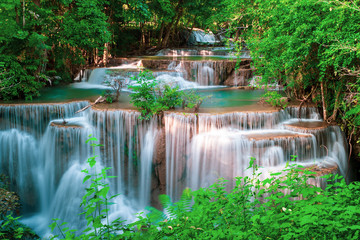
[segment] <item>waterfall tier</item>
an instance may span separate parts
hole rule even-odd
[[[78,206],[85,187],[81,182],[84,176],[81,170],[87,168],[86,160],[91,154],[91,148],[84,143],[91,133],[105,146],[97,151],[99,167],[112,167],[110,174],[118,177],[110,181],[112,194],[120,194],[110,212],[112,218],[121,217],[130,221],[134,218],[134,214],[150,204],[157,206],[157,194],[168,193],[176,201],[185,187],[195,189],[208,186],[221,176],[230,180],[238,176],[246,176],[250,174],[247,169],[251,157],[257,158],[255,163],[261,167],[265,177],[272,171],[280,170],[295,154],[298,162],[316,169],[319,176],[328,172],[338,172],[345,175],[347,170],[347,148],[343,134],[338,126],[329,126],[322,122],[316,108],[302,108],[290,107],[284,110],[234,112],[219,114],[165,112],[163,118],[155,117],[149,121],[139,120],[140,113],[132,110],[102,110],[96,109],[88,110],[75,117],[75,112],[85,106],[88,102],[75,102],[62,104],[42,105],[0,105],[0,160],[1,172],[9,175],[13,189],[21,195],[24,213],[33,217],[23,220],[42,235],[46,235],[51,218],[57,217],[83,230],[82,220],[76,214],[82,211]],[[314,183],[324,186],[325,182],[316,176]],[[230,181],[229,186],[234,183]]]
[[[145,68],[154,69],[173,69],[177,69],[177,71],[182,72],[185,79],[196,82],[201,85],[206,86],[218,85],[233,86],[247,86],[249,82],[248,81],[252,76],[252,70],[250,66],[251,60],[243,60],[239,63],[235,62],[237,61],[227,59],[211,61],[198,61],[183,59],[173,59],[143,59],[142,63]]]
[[[58,104],[29,104],[21,105],[17,104],[5,105],[0,105],[0,129],[11,129],[13,128],[34,134],[37,139],[43,134],[46,129],[49,122],[54,119],[67,118],[74,116],[75,112],[79,110],[88,105],[88,101],[82,101],[80,102],[74,102]]]

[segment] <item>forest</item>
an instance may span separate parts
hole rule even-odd
[[[33,124],[29,112],[43,111],[37,121],[53,127],[59,125],[54,119],[63,119],[64,126],[72,116],[66,107],[60,106],[51,110],[52,103],[42,109],[23,110],[24,120],[19,124],[10,116],[21,113],[4,108],[21,103],[25,106],[40,97],[45,89],[62,88],[73,84],[80,71],[87,69],[105,69],[113,74],[121,74],[110,68],[122,61],[149,56],[168,49],[232,49],[235,71],[241,72],[244,65],[241,55],[245,50],[250,53],[249,67],[257,85],[250,88],[264,90],[263,100],[283,112],[287,106],[298,109],[295,115],[289,111],[292,118],[314,119],[308,116],[318,111],[316,130],[328,127],[333,133],[316,133],[302,129],[302,123],[296,125],[301,131],[291,135],[290,139],[312,135],[317,142],[297,149],[295,153],[281,149],[287,162],[284,168],[262,178],[259,170],[265,161],[247,160],[244,176],[225,176],[205,187],[200,184],[194,191],[184,188],[182,194],[171,195],[173,181],[167,171],[166,184],[161,183],[161,162],[155,160],[162,150],[158,140],[147,140],[147,135],[162,136],[166,150],[163,154],[167,165],[162,169],[188,167],[197,156],[190,151],[202,148],[198,138],[211,139],[204,133],[214,131],[202,121],[201,113],[207,112],[207,96],[182,89],[182,85],[172,88],[167,85],[156,94],[156,71],[135,73],[130,80],[138,82],[131,87],[130,101],[141,114],[139,118],[121,113],[90,113],[87,121],[101,129],[121,133],[125,140],[117,145],[115,140],[98,130],[99,134],[82,143],[79,156],[86,156],[89,165],[78,185],[84,184],[85,192],[81,202],[83,220],[87,226],[81,234],[55,216],[49,227],[54,233],[53,238],[64,239],[318,239],[359,239],[360,231],[359,189],[360,169],[360,0],[354,0],[88,0],[3,0],[0,4],[0,174],[6,159],[10,159],[10,138],[3,137],[9,126],[33,134],[38,144],[42,144],[39,136],[48,132]],[[110,175],[116,175],[109,167],[120,167],[116,164],[104,167],[106,160],[98,167],[98,155],[107,155],[100,148],[120,146],[121,150],[107,153],[112,157],[121,152],[125,167],[134,166],[123,175],[125,183],[130,181],[130,172],[143,168],[144,150],[151,141],[153,151],[144,153],[155,157],[150,160],[149,175],[159,177],[158,190],[151,189],[151,194],[159,192],[158,206],[147,207],[132,221],[110,218],[112,199],[117,199],[119,192],[110,190]],[[20,182],[12,183],[11,169],[18,167],[16,163],[0,177],[0,239],[37,239],[42,234],[26,227],[16,215],[24,204],[18,197]],[[319,178],[328,185],[314,186],[308,182],[319,176],[317,170],[305,168],[297,158],[310,155],[310,148],[318,148],[315,152],[316,159],[329,157],[333,151],[340,156],[338,146],[329,147],[330,138],[345,147],[344,168],[338,163],[341,174],[332,172]],[[179,134],[175,145],[186,150],[186,163],[177,166],[175,154],[182,150],[167,145],[170,141],[170,134]],[[191,41],[193,32],[200,31],[214,35],[215,43],[202,43],[197,45]],[[268,129],[266,120],[249,118],[241,130]],[[193,170],[185,170],[175,177],[192,184]],[[123,192],[131,196],[131,188],[138,188],[145,180],[139,176],[144,173],[140,170],[133,175],[141,179]],[[194,109],[194,113],[182,113],[188,120],[182,120],[174,113],[166,113],[181,108],[185,110]],[[255,142],[268,134],[255,132],[248,138]],[[225,70],[216,70],[215,63],[206,63],[208,68],[213,67],[220,77],[226,76]],[[54,185],[58,186],[66,174],[54,177]],[[114,127],[117,118],[129,121],[118,127]],[[233,122],[227,126],[224,122],[215,122],[222,127],[235,127]],[[68,143],[61,151],[75,152]],[[227,92],[220,96],[219,107],[226,97]],[[89,108],[79,102],[76,110]],[[187,59],[178,65],[186,69]],[[217,139],[229,133],[217,132]],[[171,128],[181,127],[182,135]],[[118,90],[116,100],[125,95]],[[281,90],[273,91],[272,86],[281,86]],[[250,121],[265,121],[258,126]],[[164,72],[178,70],[169,66]],[[213,157],[205,151],[200,156]],[[225,177],[236,177],[233,183]],[[343,143],[336,134],[344,135]],[[60,138],[65,142],[67,132]],[[198,110],[203,102],[205,110]],[[153,61],[166,61],[165,57]],[[149,57],[149,65],[155,66]],[[12,137],[23,134],[11,133]],[[93,155],[82,154],[91,151]],[[202,56],[201,61],[209,61]],[[195,70],[185,70],[193,74]]]

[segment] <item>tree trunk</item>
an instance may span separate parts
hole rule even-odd
[[[176,28],[181,17],[183,12],[181,7],[179,12],[178,10],[178,14],[174,25],[173,21],[168,28],[168,30],[163,40],[162,47],[166,47],[167,46],[170,35],[171,34],[173,29],[177,29]]]
[[[19,19],[18,9],[19,8],[15,7],[16,17],[16,22],[18,25],[20,20]]]
[[[186,39],[186,43],[187,43],[195,26],[196,15],[195,17],[194,15],[193,22],[190,32],[189,30],[189,33]]]
[[[341,89],[339,89],[336,94],[335,102],[334,107],[333,114],[328,118],[331,119],[333,122],[336,118],[339,107],[339,98],[341,93]]]
[[[176,10],[177,15],[175,16],[174,17],[172,21],[168,25],[166,29],[167,29],[166,35],[165,36],[162,42],[162,47],[166,47],[171,33],[174,25],[176,27],[183,13],[182,2],[184,0],[179,0],[175,12]],[[175,21],[175,25],[174,23]]]
[[[164,30],[165,25],[163,21],[161,24],[160,32],[158,37],[158,41],[157,48],[160,48],[162,43],[162,37]]]
[[[180,12],[179,13],[176,21],[172,29],[171,33],[174,33],[176,31],[179,21],[182,16],[183,12],[183,10],[184,9],[180,8]]]
[[[41,7],[41,5],[40,0],[33,0],[33,3],[39,7]]]
[[[164,38],[163,39],[161,46],[164,47],[168,46],[167,45],[168,40],[172,29],[173,23],[174,22],[172,22],[168,24],[166,28],[167,30]]]
[[[238,41],[240,33],[240,28],[238,28],[236,32],[236,36],[235,37],[234,42]]]
[[[25,22],[26,24],[25,19],[25,9],[26,11],[25,6],[25,0],[23,0],[23,5],[22,3],[23,7],[23,29],[25,26]]]
[[[98,50],[96,47],[94,54],[94,61],[95,65],[98,65]]]
[[[105,43],[104,48],[103,59],[103,63],[105,67],[107,66],[108,58],[108,49],[109,43]]]
[[[141,36],[140,39],[140,46],[139,51],[142,52],[145,44],[144,28],[144,23],[142,23],[140,22],[139,24]]]
[[[323,115],[324,121],[328,120],[327,119],[327,112],[325,100],[324,91],[323,81],[321,81],[321,95],[322,99]]]

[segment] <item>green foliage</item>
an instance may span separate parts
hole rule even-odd
[[[25,61],[19,61],[13,56],[4,55],[0,54],[0,59],[5,62],[0,62],[0,100],[10,100],[14,98],[24,98],[30,100],[34,97],[39,96],[39,89],[45,84],[41,79],[41,75],[37,77],[31,74],[37,66],[33,63],[29,62],[29,64],[25,63]]]
[[[146,71],[141,71],[139,75],[133,78],[133,80],[136,80],[137,85],[130,86],[129,88],[135,92],[130,95],[131,99],[131,103],[140,110],[141,114],[141,118],[148,120],[154,115],[166,110],[166,106],[164,106],[158,101],[156,93],[156,89],[155,89],[158,85],[156,81],[151,72],[144,70]]]
[[[108,24],[106,15],[102,11],[102,1],[92,0],[62,1],[58,2],[40,1],[15,1],[7,0],[0,2],[0,100],[7,100],[21,98],[29,100],[39,95],[39,91],[46,83],[55,84],[72,80],[81,65],[85,64],[86,55],[97,49],[100,54],[105,44],[110,41],[110,34],[107,28]]]
[[[230,193],[226,191],[226,181],[221,179],[210,187],[192,192],[186,190],[178,203],[171,203],[168,197],[161,197],[161,202],[170,216],[166,218],[160,213],[155,211],[148,215],[148,219],[157,219],[152,222],[161,228],[154,228],[148,227],[146,232],[142,232],[136,239],[144,238],[159,239],[169,238],[174,239],[315,239],[356,239],[360,236],[358,224],[360,211],[357,207],[360,195],[358,191],[360,187],[359,182],[348,185],[338,175],[325,177],[328,181],[328,187],[324,190],[318,187],[308,184],[309,178],[314,178],[311,169],[305,169],[301,166],[293,163],[288,163],[285,169],[280,172],[274,173],[268,178],[261,180],[261,175],[255,166],[252,177],[236,177],[236,184]],[[339,180],[334,183],[332,178]]]
[[[183,98],[182,104],[182,108],[185,109],[194,109],[194,111],[196,114],[199,110],[200,106],[203,102],[205,100],[209,98],[211,98],[211,96],[201,96],[198,94],[193,90],[186,90],[188,91],[184,91],[183,93],[182,100]]]
[[[12,216],[18,213],[20,207],[19,198],[16,193],[9,190],[9,185],[8,178],[4,175],[0,173],[0,239],[37,239],[38,237],[30,228],[24,225],[18,221],[21,217],[14,217]]]
[[[0,239],[39,239],[39,237],[28,227],[19,222],[20,217],[15,217],[15,219],[12,215],[8,215],[1,221],[0,222]]]
[[[158,100],[164,107],[165,105],[167,109],[175,109],[175,107],[180,105],[181,103],[182,92],[179,91],[179,87],[172,87],[169,85],[164,85],[162,89],[162,87],[157,87],[156,92],[157,92]]]
[[[201,97],[192,91],[179,91],[179,86],[173,87],[170,85],[165,84],[161,84],[155,79],[150,71],[147,70],[140,72],[140,74],[133,79],[138,84],[128,87],[135,92],[130,95],[131,99],[130,103],[131,102],[140,110],[141,114],[141,119],[145,119],[148,120],[154,115],[162,114],[164,111],[174,109],[182,104],[183,108],[194,108],[197,112],[202,102],[206,97]]]
[[[274,107],[279,107],[283,109],[287,107],[288,103],[287,101],[282,95],[275,91],[268,91],[263,95],[264,101],[268,103]]]
[[[289,96],[301,101],[308,101],[313,100],[326,110],[332,113],[331,120],[335,119],[346,90],[346,85],[350,82],[355,83],[355,78],[358,77],[359,63],[358,41],[360,37],[360,30],[355,26],[355,22],[359,22],[359,2],[341,1],[325,1],[309,0],[294,1],[281,0],[277,1],[239,1],[242,20],[235,26],[244,27],[243,35],[251,51],[257,74],[261,75],[263,84],[274,83],[279,83],[284,86]],[[325,90],[321,91],[321,83],[325,86]],[[322,97],[310,99],[316,95]]]

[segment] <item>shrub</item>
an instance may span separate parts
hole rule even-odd
[[[10,100],[18,98],[24,98],[27,100],[32,100],[32,98],[40,95],[39,90],[44,86],[44,82],[42,76],[33,76],[34,71],[35,73],[36,67],[34,63],[26,64],[20,61],[14,56],[0,55],[0,59],[5,62],[0,62],[0,100]]]
[[[186,108],[194,109],[195,112],[198,112],[200,106],[203,101],[206,97],[202,97],[197,94],[193,91],[180,91],[178,86],[174,87],[170,85],[166,84],[161,84],[155,79],[150,71],[146,70],[139,73],[141,74],[133,78],[137,84],[129,87],[131,89],[135,92],[130,95],[131,99],[130,103],[131,102],[140,110],[141,114],[141,118],[146,120],[150,119],[153,115],[162,114],[164,111],[174,109],[179,106],[181,106],[185,109]]]
[[[279,107],[283,109],[287,107],[288,103],[286,99],[280,94],[275,91],[268,91],[263,95],[264,101],[268,103],[274,107]]]
[[[106,102],[111,103],[115,101],[116,102],[118,102],[121,94],[121,90],[125,87],[127,86],[126,79],[122,78],[115,78],[110,81],[106,81],[103,83],[107,86],[113,88],[111,89],[107,89],[102,95],[106,100]]]
[[[201,96],[194,91],[193,90],[183,91],[182,102],[182,108],[185,109],[194,109],[195,114],[196,113],[199,112],[200,105],[202,104],[204,100],[211,97],[212,96]]]
[[[158,102],[162,105],[163,111],[171,109],[174,109],[182,103],[183,93],[184,92],[180,91],[178,86],[174,87],[164,84],[166,85],[161,86],[157,86],[155,91],[157,98]]]
[[[155,89],[157,87],[157,83],[151,72],[144,70],[146,71],[141,71],[139,75],[132,80],[136,80],[136,85],[128,87],[134,91],[130,96],[131,98],[131,103],[140,110],[141,114],[141,118],[149,120],[151,116],[159,113],[164,110],[164,106],[157,100]]]

